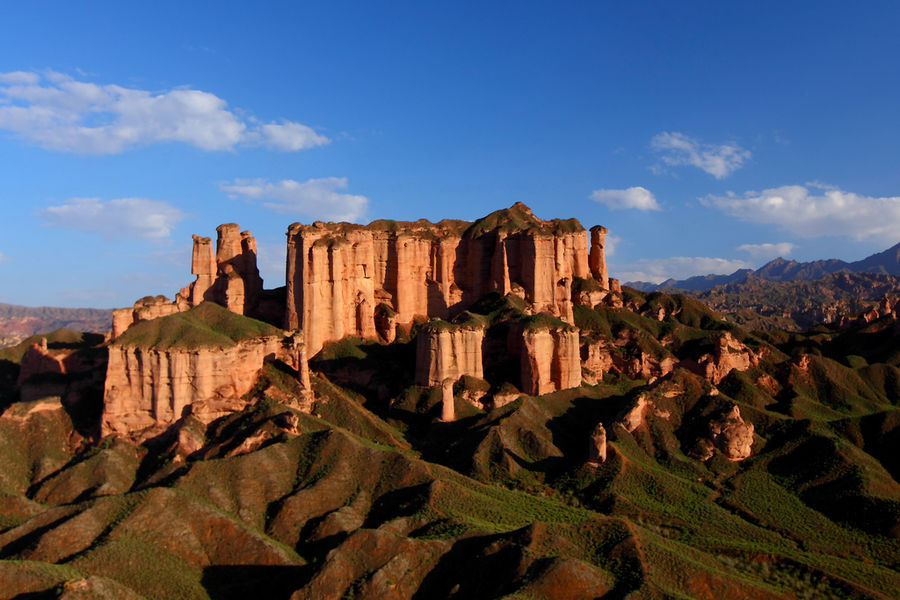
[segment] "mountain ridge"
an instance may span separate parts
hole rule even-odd
[[[681,280],[670,278],[658,284],[644,281],[631,281],[623,284],[641,291],[677,290],[708,291],[717,286],[746,281],[751,274],[761,279],[777,282],[817,280],[829,275],[840,272],[900,275],[900,242],[883,251],[876,253],[858,261],[848,262],[838,259],[826,259],[804,262],[777,257],[756,270],[748,269],[740,269],[730,274],[714,274],[700,275]]]

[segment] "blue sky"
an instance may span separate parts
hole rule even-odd
[[[90,3],[34,2],[4,5],[0,58],[0,302],[34,305],[122,307],[147,294],[173,294],[190,280],[190,234],[214,235],[217,224],[234,221],[253,231],[260,243],[260,266],[268,288],[283,284],[284,233],[291,221],[474,218],[523,200],[542,218],[573,217],[611,229],[610,273],[624,280],[678,277],[759,266],[774,257],[858,259],[900,242],[900,8],[892,2],[841,3],[403,2],[254,3],[220,2]]]

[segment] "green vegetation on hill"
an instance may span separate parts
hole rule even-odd
[[[281,330],[261,321],[237,314],[212,302],[204,302],[190,310],[151,320],[140,322],[132,326],[113,342],[118,345],[164,350],[172,348],[187,349],[206,347],[228,348],[234,346],[238,341],[268,336],[281,335]]]
[[[464,237],[471,238],[479,237],[489,232],[501,231],[506,233],[527,232],[550,234],[572,233],[584,230],[583,226],[575,219],[556,219],[548,221],[544,221],[536,217],[527,206],[520,202],[516,202],[511,208],[498,210],[474,222],[464,233]]]
[[[432,598],[805,598],[889,600],[900,596],[900,342],[900,330],[891,318],[843,330],[824,327],[802,333],[746,331],[688,296],[626,291],[623,308],[575,307],[575,321],[586,341],[600,344],[610,361],[593,384],[535,397],[516,395],[501,370],[485,369],[487,381],[466,376],[454,385],[456,421],[441,421],[441,389],[414,386],[415,342],[406,337],[389,345],[351,338],[328,344],[311,362],[314,398],[305,397],[293,369],[276,361],[265,365],[245,407],[205,425],[191,414],[143,445],[112,439],[92,447],[78,439],[68,414],[56,400],[12,404],[0,419],[0,577],[18,593],[54,595],[68,581],[87,576],[142,596],[212,600],[243,597]],[[205,303],[191,311],[134,326],[117,342],[160,348],[234,344],[237,340],[280,333],[274,328]],[[485,326],[485,356],[505,353],[508,330],[535,321],[542,326],[565,325],[550,315],[525,316],[520,298],[489,295],[451,322],[432,322],[424,327]],[[751,457],[733,462],[718,444],[705,461],[697,458],[715,423],[736,408],[753,429]],[[725,333],[754,354],[751,367],[710,383],[697,361],[716,352]],[[599,424],[606,435],[606,461],[588,464]],[[651,376],[639,369],[665,360],[674,368]],[[490,398],[501,389],[508,404],[491,409]],[[622,425],[637,409],[640,414],[630,432]]]
[[[99,334],[76,331],[65,329],[59,329],[49,333],[33,335],[14,346],[0,349],[0,360],[7,360],[18,364],[26,352],[34,344],[40,344],[42,339],[47,339],[49,350],[68,348],[77,349],[94,347],[103,342],[103,336]]]

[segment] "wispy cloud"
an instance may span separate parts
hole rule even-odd
[[[761,192],[749,191],[741,195],[730,194],[723,196],[710,195],[700,199],[702,203],[747,221],[775,225],[795,234],[807,237],[838,236],[861,240],[874,238],[881,242],[896,243],[900,237],[900,196],[884,197],[865,196],[817,183],[809,183],[805,186],[791,185],[768,189]]]
[[[363,216],[368,205],[368,198],[361,195],[355,195],[339,192],[348,188],[347,178],[329,177],[312,179],[302,182],[289,179],[272,182],[264,179],[237,179],[227,184],[221,184],[220,188],[233,198],[242,197],[263,202],[263,206],[279,213],[314,219],[323,219],[341,221],[353,221]]]
[[[606,257],[609,257],[615,255],[617,249],[622,240],[620,236],[611,235],[607,235],[604,246],[604,253]]]
[[[789,242],[781,242],[778,243],[744,244],[737,247],[736,249],[743,252],[747,252],[754,260],[763,260],[786,256],[790,254],[797,245]]]
[[[652,193],[644,187],[638,186],[622,189],[600,189],[593,191],[590,197],[592,200],[605,205],[609,208],[614,210],[623,209],[634,209],[642,211],[655,210],[660,210],[660,207]]]
[[[174,226],[186,216],[182,211],[168,203],[141,198],[125,198],[115,199],[104,202],[97,198],[71,198],[61,205],[44,208],[37,215],[53,226],[100,234],[109,239],[120,237],[134,237],[155,240],[169,237]]]
[[[665,165],[674,167],[681,166],[694,166],[719,179],[726,177],[742,166],[745,162],[751,158],[751,152],[732,142],[717,144],[704,143],[679,132],[663,132],[658,134],[651,139],[651,148],[660,153],[660,158]]]
[[[179,142],[210,151],[233,151],[238,145],[266,147],[283,151],[296,151],[326,144],[331,140],[303,124],[285,120],[265,124],[252,117],[243,118],[229,108],[225,100],[209,92],[187,88],[152,91],[78,81],[67,75],[51,71],[43,73],[17,71],[0,74],[0,129],[11,131],[22,139],[47,149],[84,154],[116,154],[132,148],[158,143]]]
[[[697,275],[718,274],[729,274],[739,269],[750,268],[750,264],[746,261],[712,257],[677,257],[661,258],[663,259],[643,259],[630,263],[610,267],[612,274],[622,281],[646,281],[658,284],[670,278],[683,279]]]

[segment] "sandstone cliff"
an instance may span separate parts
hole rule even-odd
[[[526,320],[518,327],[512,328],[510,333],[509,352],[519,355],[521,384],[522,392],[533,395],[539,395],[562,389],[581,386],[581,370],[579,333],[577,329],[549,315],[537,315]]]
[[[212,301],[238,314],[257,317],[263,282],[259,274],[256,261],[257,251],[256,240],[249,231],[240,231],[240,227],[233,222],[217,227],[216,251],[214,256],[210,238],[193,235],[193,243],[191,271],[196,277],[195,281],[179,291],[173,302],[163,295],[140,298],[132,308],[114,309],[110,339],[115,340],[133,324],[185,311],[206,301]]]
[[[137,324],[110,345],[104,396],[102,434],[125,434],[158,426],[167,426],[189,413],[206,423],[226,413],[243,408],[245,402],[242,398],[253,386],[265,360],[277,358],[296,366],[302,386],[309,387],[305,356],[294,338],[285,339],[282,332],[264,323],[234,314],[215,304],[206,302],[188,311]]]
[[[192,274],[196,275],[196,280],[180,292],[179,296],[190,306],[196,306],[205,301],[213,301],[239,314],[254,315],[258,307],[263,283],[257,268],[257,247],[256,240],[249,231],[241,231],[239,225],[233,223],[221,224],[217,229],[216,251],[214,257],[210,238],[193,235]]]
[[[147,296],[136,301],[132,308],[117,309],[113,311],[111,339],[115,339],[122,335],[129,327],[135,323],[170,315],[189,308],[186,303],[178,304],[159,294],[158,296]]]
[[[598,283],[604,290],[608,287],[601,231],[594,236],[589,267],[587,231],[575,220],[541,221],[522,203],[471,223],[457,220],[404,222],[376,221],[366,226],[338,223],[292,224],[288,231],[286,329],[303,329],[310,355],[315,355],[325,342],[352,335],[370,339],[390,337],[376,327],[376,307],[383,304],[390,309],[395,323],[408,324],[417,316],[446,319],[460,313],[489,292],[522,295],[533,312],[547,312],[573,323],[573,279],[591,279],[592,271],[603,278]]]
[[[483,346],[486,326],[474,319],[460,324],[453,324],[442,321],[433,321],[420,327],[416,339],[416,385],[435,386],[440,385],[448,378],[454,381],[466,375],[483,379]]]

